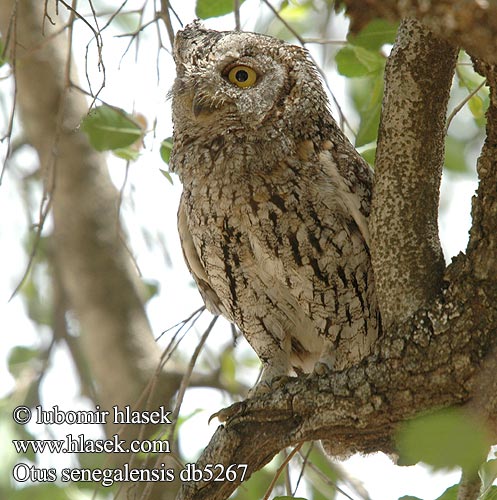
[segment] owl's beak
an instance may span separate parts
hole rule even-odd
[[[196,96],[195,96],[192,103],[192,110],[193,114],[195,117],[196,118],[201,114],[204,108],[203,104],[202,104],[200,99]]]
[[[194,95],[192,102],[192,112],[196,119],[200,114],[210,114],[214,109],[205,99],[204,97],[198,95]]]

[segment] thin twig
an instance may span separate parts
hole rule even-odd
[[[12,106],[7,129],[5,136],[1,140],[7,139],[7,149],[0,174],[0,185],[2,184],[3,178],[7,167],[7,163],[12,153],[11,142],[13,127],[17,98],[16,69],[16,50],[17,42],[16,37],[17,15],[17,2],[14,2],[11,14],[9,18],[9,23],[6,34],[4,38],[4,48],[1,55],[2,59],[5,57],[7,51],[7,47],[10,47],[10,55],[14,89]],[[13,39],[11,45],[10,42],[11,35]]]
[[[270,4],[268,0],[263,0],[263,2],[273,13],[292,34],[299,42],[302,46],[305,46],[305,41],[284,18],[282,18],[278,11]]]
[[[304,43],[307,44],[311,43],[312,44],[319,44],[326,45],[330,44],[335,45],[344,45],[348,42],[345,40],[328,39],[318,38],[304,38]]]
[[[271,493],[274,488],[279,477],[282,472],[289,463],[295,454],[300,450],[304,443],[299,443],[288,455],[283,462],[276,472],[262,500],[269,500]]]
[[[238,0],[233,0],[234,8],[235,26],[235,30],[239,31],[241,29],[240,14],[240,1]]]
[[[101,32],[107,28],[119,14],[125,6],[129,0],[124,0],[120,7],[115,11],[113,12],[108,20],[105,24],[101,29],[100,32]]]
[[[169,0],[161,0],[161,8],[158,17],[162,19],[166,27],[171,47],[172,48],[174,44],[174,30],[171,21],[169,11]]]
[[[184,322],[180,327],[174,334],[168,345],[164,351],[161,355],[161,364],[162,368],[166,364],[173,354],[182,340],[195,324],[202,314],[206,307],[201,307],[193,314],[197,316],[193,318],[189,326],[177,342],[176,339],[180,333],[182,329],[186,326],[187,322]]]
[[[354,500],[354,498],[349,495],[337,485],[337,483],[332,480],[323,473],[319,467],[318,467],[310,461],[307,461],[308,467],[309,468],[318,475],[321,480],[326,484],[333,487],[335,489],[349,500]]]
[[[294,491],[292,492],[292,496],[295,496],[301,481],[304,476],[305,469],[308,462],[308,460],[314,446],[314,442],[311,442],[309,447],[305,455],[300,454],[303,459],[303,461],[299,476],[296,483]]]
[[[219,316],[215,316],[203,334],[191,358],[187,368],[182,378],[181,383],[176,398],[176,404],[170,419],[172,423],[159,439],[171,439],[174,435],[179,414],[183,401],[186,390],[189,385],[192,373],[198,357]],[[154,483],[148,482],[139,500],[145,500],[148,496]],[[159,454],[154,467],[158,467],[161,462],[162,458]]]
[[[482,87],[488,83],[484,80],[471,92],[456,106],[454,108],[449,115],[447,119],[444,131],[444,135],[447,135],[448,129],[452,121],[455,116],[466,104],[473,96],[477,94]]]
[[[14,290],[11,295],[8,301],[10,302],[17,294],[24,283],[32,267],[34,260],[36,254],[38,249],[39,243],[41,239],[41,235],[44,225],[46,219],[50,210],[52,202],[52,197],[50,196],[41,214],[38,224],[36,225],[37,229],[31,251],[28,259],[28,263],[22,276]]]
[[[65,7],[88,26],[93,33],[98,45],[98,41],[101,37],[99,31],[98,31],[80,14],[79,14],[75,8],[69,5],[63,0],[58,0],[58,2],[62,3]],[[100,59],[100,63],[102,61],[101,56],[101,50],[99,52]],[[99,46],[100,48],[101,49],[101,46]]]
[[[170,435],[174,434],[175,425],[183,400],[187,388],[197,359],[209,335],[218,319],[216,315],[211,321],[209,325],[203,334],[191,358],[180,385],[177,395],[175,408],[174,408],[171,419],[173,423],[170,430]]]

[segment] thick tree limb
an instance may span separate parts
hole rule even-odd
[[[473,200],[472,214],[473,220],[468,248],[468,255],[471,259],[475,274],[482,279],[497,275],[497,171],[497,66],[484,63],[480,61],[475,61],[475,69],[485,76],[490,89],[490,104],[487,113],[487,136],[477,164],[477,168],[480,181],[476,197]]]
[[[477,280],[495,280],[497,275],[497,128],[497,66],[475,61],[475,69],[486,77],[490,90],[490,104],[486,115],[487,121],[486,131],[487,135],[477,166],[479,181],[479,185],[476,195],[473,199],[472,214],[473,220],[467,252],[468,256],[468,268]],[[481,372],[472,404],[476,411],[486,416],[497,427],[497,361],[497,348],[492,355],[488,357]],[[493,301],[488,307],[496,307],[497,301],[497,286],[493,291]],[[497,337],[497,325],[493,336]]]
[[[487,287],[482,287],[479,296],[469,293],[476,284],[469,273],[463,283],[452,286],[424,313],[418,313],[415,318],[389,331],[378,346],[375,353],[358,366],[344,372],[334,373],[327,379],[314,376],[291,379],[287,384],[266,397],[250,399],[233,406],[233,416],[224,427],[219,427],[197,464],[200,468],[208,464],[248,464],[249,475],[263,466],[281,449],[308,440],[327,439],[332,452],[338,456],[355,452],[395,451],[394,432],[399,423],[423,410],[463,404],[469,400],[478,375],[479,367],[494,342],[497,309],[481,311],[482,298],[488,298]],[[227,498],[239,483],[187,483],[181,490],[178,500],[221,500]],[[462,260],[456,267],[463,267]]]
[[[429,302],[440,289],[442,275],[445,266],[438,234],[438,214],[439,192],[444,156],[444,134],[447,106],[457,55],[456,49],[434,36],[416,20],[410,19],[402,22],[399,28],[396,42],[387,63],[385,78],[385,92],[379,134],[375,170],[375,180],[370,227],[372,242],[372,257],[378,296],[383,322],[387,325],[395,321],[403,321]]]
[[[408,0],[340,0],[337,5],[345,5],[347,14],[351,17],[351,32],[357,32],[374,18],[384,18],[394,21],[406,18],[417,18],[436,35],[456,46],[460,46],[472,55],[493,64],[497,63],[497,54],[495,50],[495,40],[497,40],[497,3],[492,0],[434,0],[430,1]]]
[[[79,123],[88,111],[88,104],[82,94],[70,89],[68,63],[69,40],[67,31],[54,35],[63,25],[52,11],[50,19],[58,21],[56,27],[43,20],[44,2],[37,0],[24,1],[0,0],[0,30],[5,35],[10,32],[9,58],[14,68],[17,88],[17,107],[20,112],[27,140],[37,150],[53,208],[55,262],[70,304],[80,322],[87,359],[98,389],[99,404],[103,407],[134,405],[159,363],[160,353],[154,339],[146,316],[138,278],[123,244],[118,212],[118,194],[109,177],[104,157],[92,148],[83,132],[78,130]],[[164,376],[158,392],[149,400],[143,398],[138,409],[144,409],[147,403],[155,407],[170,400],[179,385],[179,378]],[[136,438],[141,426],[127,426],[125,437]],[[107,433],[116,434],[121,426],[109,419]],[[128,461],[130,457],[123,455],[118,459]]]

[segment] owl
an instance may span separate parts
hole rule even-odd
[[[171,91],[174,132],[170,167],[180,178],[183,188],[178,214],[178,226],[185,259],[208,309],[236,324],[261,360],[263,369],[257,389],[266,390],[280,377],[348,368],[368,355],[381,329],[369,248],[368,218],[370,211],[372,172],[341,131],[332,117],[317,69],[304,49],[265,35],[238,31],[221,32],[205,29],[197,20],[177,33],[174,49],[177,76]]]

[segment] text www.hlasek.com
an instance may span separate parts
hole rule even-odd
[[[31,451],[35,453],[43,453],[46,451],[50,453],[147,453],[170,453],[170,445],[168,440],[131,440],[127,446],[126,440],[120,439],[118,435],[113,435],[111,439],[93,439],[89,440],[85,439],[83,434],[80,434],[76,437],[69,433],[64,440],[14,440],[12,441],[17,453],[27,453]]]

